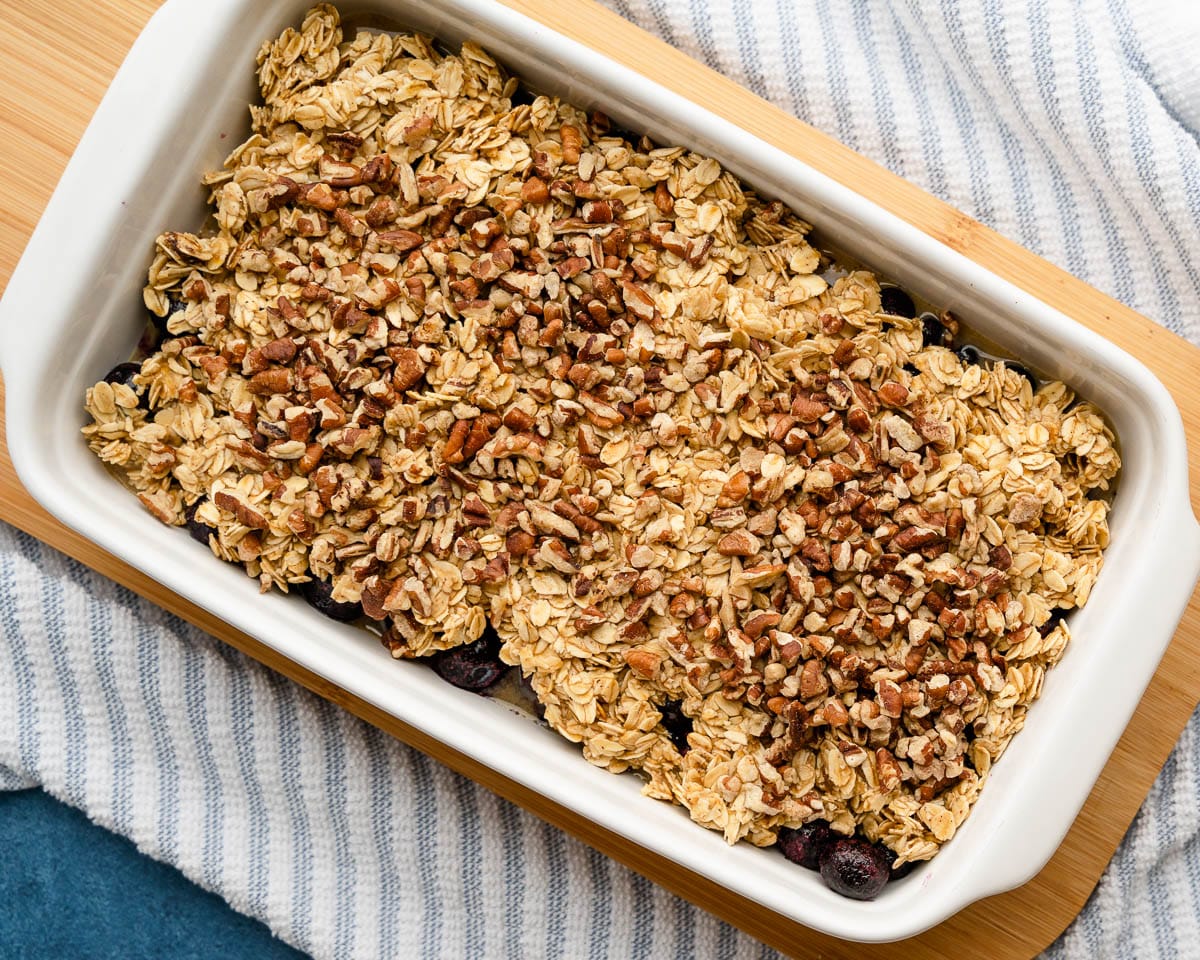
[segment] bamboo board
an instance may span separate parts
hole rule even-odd
[[[170,610],[267,665],[759,939],[795,957],[864,958],[899,956],[923,960],[985,955],[999,960],[1032,956],[1053,941],[1084,905],[1200,697],[1200,597],[1194,597],[1182,624],[1140,706],[1064,844],[1039,875],[1021,888],[973,905],[927,933],[899,944],[864,947],[815,933],[611,833],[443,745],[297,665],[109,555],[49,517],[16,481],[0,422],[0,517]],[[1095,330],[1144,361],[1173,393],[1189,435],[1193,506],[1200,506],[1200,396],[1193,391],[1200,350],[920,190],[587,0],[501,0],[691,98],[880,203],[899,216]],[[159,0],[15,0],[5,5],[6,28],[0,36],[0,224],[0,289],[6,283],[31,231],[108,82]]]

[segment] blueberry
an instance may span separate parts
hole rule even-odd
[[[137,393],[139,388],[134,384],[133,377],[141,372],[141,363],[129,361],[118,364],[104,376],[103,381],[112,384],[122,383]]]
[[[455,686],[470,691],[481,692],[496,683],[508,668],[499,658],[501,642],[495,631],[490,626],[485,628],[481,637],[472,643],[439,652],[430,658],[433,669],[443,679]]]
[[[149,410],[148,393],[144,392],[142,388],[135,384],[133,378],[141,372],[141,363],[132,361],[127,361],[117,365],[104,376],[103,381],[112,384],[123,384],[131,389],[139,398],[138,406],[144,410]]]
[[[811,870],[819,870],[821,858],[829,845],[837,838],[825,820],[813,820],[797,829],[781,828],[778,834],[778,845],[784,856],[789,860]]]
[[[889,864],[889,879],[894,881],[908,875],[916,867],[916,862],[910,861],[898,867],[895,866],[895,861],[899,856],[889,848],[881,844],[876,844]]]
[[[545,714],[545,707],[533,687],[531,680],[518,670],[518,688],[528,708],[538,720],[544,722]]]
[[[881,846],[856,837],[837,840],[827,847],[820,863],[821,875],[829,888],[845,897],[860,900],[873,899],[888,883],[891,865]]]
[[[983,356],[980,350],[972,345],[968,344],[960,347],[956,352],[956,354],[962,363],[968,365],[977,365],[982,362]]]
[[[1010,360],[1003,360],[1004,364],[1012,371],[1020,376],[1025,378],[1030,384],[1033,391],[1038,390],[1038,385],[1037,381],[1031,372],[1026,368],[1020,364]]]
[[[688,737],[693,728],[693,721],[682,712],[682,701],[674,700],[665,703],[659,707],[662,724],[666,730],[669,737],[681,754],[685,753],[689,750]]]
[[[989,359],[1000,359],[1009,369],[1028,380],[1033,390],[1037,390],[1038,384],[1036,379],[1030,371],[1022,365],[1012,360],[990,357],[978,348],[969,344],[960,347],[955,351],[961,362],[967,365],[977,365]]]
[[[190,536],[195,540],[207,546],[211,545],[209,537],[217,534],[217,529],[197,519],[196,513],[200,506],[205,503],[206,499],[201,499],[186,508],[185,515],[185,524]]]
[[[165,316],[161,317],[154,313],[150,313],[150,320],[161,339],[168,339],[174,336],[167,331],[167,323],[171,317],[185,309],[186,305],[180,297],[172,293],[167,293],[167,311]]]
[[[924,347],[937,346],[947,346],[953,341],[950,333],[937,317],[930,313],[922,314],[922,343]]]
[[[916,313],[915,305],[911,297],[900,287],[884,287],[880,292],[881,308],[884,313],[912,319]]]
[[[1038,629],[1041,636],[1046,637],[1061,623],[1064,618],[1066,611],[1058,608],[1051,609],[1049,618]]]
[[[510,99],[511,108],[515,109],[519,106],[524,105],[531,105],[538,96],[523,84],[518,84]]]
[[[332,599],[332,583],[314,578],[298,586],[300,593],[313,608],[324,615],[340,622],[350,622],[359,618],[364,614],[359,602],[340,602]]]

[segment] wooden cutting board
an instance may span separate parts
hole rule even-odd
[[[0,517],[225,640],[251,656],[765,942],[795,957],[1015,958],[1032,956],[1053,941],[1077,914],[1100,877],[1200,697],[1200,598],[1195,597],[1142,703],[1064,844],[1044,870],[1024,887],[973,905],[924,935],[897,945],[865,946],[829,938],[787,920],[601,828],[450,749],[287,660],[99,549],[49,517],[17,482],[5,445],[0,447]],[[1200,350],[678,52],[588,0],[502,0],[689,97],[877,201],[896,214],[1098,332],[1141,359],[1165,382],[1181,409],[1190,440],[1193,506],[1200,505],[1200,395],[1194,390]],[[110,79],[158,0],[22,0],[5,4],[6,27],[0,37],[0,261],[0,288],[5,284],[65,164]]]

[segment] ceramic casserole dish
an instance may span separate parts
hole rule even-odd
[[[1142,696],[1175,630],[1200,571],[1200,530],[1190,510],[1184,428],[1169,394],[1144,366],[1097,335],[797,160],[620,65],[491,0],[390,0],[341,4],[343,12],[429,33],[451,44],[474,39],[537,89],[607,113],[625,126],[714,157],[766,196],[779,197],[815,225],[822,239],[935,304],[947,306],[988,339],[1047,375],[1063,380],[1105,411],[1119,437],[1124,465],[1111,517],[1111,545],[1088,605],[1070,618],[1074,639],[966,822],[938,856],[870,903],[844,899],[775,853],[743,844],[732,847],[690,822],[684,810],[641,797],[640,782],[587,765],[575,747],[503,705],[448,686],[431,671],[396,663],[369,633],[324,619],[280,594],[260,595],[257,583],[232,566],[197,559],[196,544],[155,520],[90,454],[80,433],[84,389],[131,352],[146,321],[140,293],[155,236],[168,227],[199,227],[206,214],[200,175],[219,164],[247,130],[247,105],[257,99],[253,63],[261,42],[302,19],[310,0],[169,0],[152,19],[121,68],[81,141],[0,303],[0,355],[6,387],[8,443],[22,483],[55,516],[108,551],[304,667],[442,742],[569,809],[786,917],[840,938],[878,942],[913,936],[976,900],[1019,886],[1043,868],[1068,831]]]

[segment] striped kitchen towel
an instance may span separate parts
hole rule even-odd
[[[284,939],[318,957],[770,957],[771,951],[22,534],[0,527],[0,789],[36,783],[265,922]],[[1200,144],[1197,4],[1129,0],[945,0],[941,3],[819,0],[607,0],[622,15],[1170,328],[1200,343]],[[1193,719],[1089,904],[1048,956],[1162,958],[1193,954],[1200,939],[1200,721]]]

